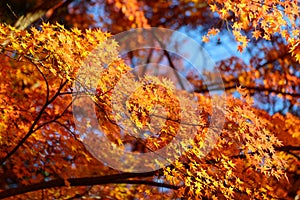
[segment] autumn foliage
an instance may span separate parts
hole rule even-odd
[[[66,0],[49,2],[28,0],[25,8],[16,1],[11,0],[1,7],[0,42],[1,46],[0,65],[0,198],[17,199],[94,199],[296,199],[300,197],[300,31],[299,1],[295,0],[281,1],[277,0],[257,1],[253,0],[213,1],[190,0],[168,1],[111,0],[81,1]],[[144,49],[129,53],[124,58],[119,54],[121,47],[111,36],[133,28],[144,28],[161,27],[193,34],[204,47],[217,49],[221,46],[229,51],[228,45],[234,46],[232,56],[216,58],[215,71],[222,77],[222,85],[211,82],[209,86],[202,78],[217,76],[212,72],[203,72],[203,77],[199,77],[191,68],[187,68],[175,55],[156,49]],[[78,102],[83,103],[80,91],[95,104],[96,120],[90,121],[83,115],[78,117],[90,130],[97,126],[101,127],[103,134],[118,148],[140,153],[155,152],[169,144],[180,130],[186,134],[182,144],[185,151],[173,162],[158,170],[135,173],[118,171],[95,157],[97,146],[86,146],[83,141],[85,135],[76,124],[74,113]],[[194,90],[187,92],[174,83],[176,76],[164,78],[148,75],[126,84],[121,84],[125,76],[134,71],[139,59],[152,63],[166,64],[183,75]],[[97,80],[90,74],[85,74],[85,80],[77,74],[83,73],[82,65],[99,67],[96,73],[101,76]],[[204,146],[217,137],[216,143],[206,153]],[[184,102],[191,96],[197,100],[195,106]],[[118,123],[126,115],[122,123],[131,126],[130,130],[123,129]],[[148,72],[155,72],[156,67],[150,65],[144,68]],[[133,167],[136,161],[132,158],[124,161]],[[90,82],[98,83],[91,93]],[[130,94],[130,90],[141,83],[140,87]],[[86,63],[87,58],[93,57],[93,62]],[[75,90],[79,85],[84,91]],[[230,43],[226,44],[226,38],[230,38]],[[96,141],[96,136],[88,139]],[[141,131],[148,133],[140,136]]]

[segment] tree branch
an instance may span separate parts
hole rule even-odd
[[[272,93],[272,92],[276,94],[288,95],[294,97],[300,97],[300,93],[296,93],[284,92],[274,89],[270,88],[259,87],[253,86],[242,86],[245,88],[249,90],[260,92],[267,92]],[[227,86],[223,88],[218,87],[209,89],[207,88],[200,88],[195,90],[194,92],[199,93],[203,93],[211,91],[218,91],[223,90],[227,91],[230,90],[237,88],[237,86],[235,85],[230,85],[232,86]]]
[[[175,66],[172,60],[171,56],[168,51],[167,51],[165,46],[163,42],[158,38],[156,34],[152,31],[152,34],[158,42],[162,49],[166,57],[171,68],[174,69],[174,73],[181,87],[181,89],[185,90],[185,87],[177,71],[178,71]]]
[[[45,15],[48,10],[56,6],[61,0],[55,0],[53,1],[49,1],[42,4],[30,12],[27,13],[23,15],[15,22],[14,27],[20,30],[24,30],[25,29],[30,25],[40,19]]]
[[[300,146],[294,146],[289,145],[285,146],[275,147],[275,150],[284,151],[300,151]]]
[[[69,81],[64,81],[66,82],[62,83],[58,89],[57,93],[48,101],[47,100],[41,109],[38,115],[32,124],[27,133],[19,142],[4,158],[0,160],[0,165],[1,165],[15,153],[25,142],[34,132],[36,130],[34,129],[38,122],[42,116],[47,107],[59,96],[60,92],[67,83]]]
[[[294,146],[288,145],[286,146],[275,147],[275,150],[280,151],[286,152],[286,153],[291,155],[295,157],[296,159],[300,160],[300,156],[297,154],[293,152],[290,151],[300,151],[300,146]]]
[[[152,172],[138,173],[129,173],[117,174],[95,177],[72,178],[66,180],[62,179],[58,179],[39,183],[16,188],[9,189],[4,191],[0,192],[0,198],[5,198],[29,192],[57,187],[69,186],[66,184],[70,184],[70,186],[87,186],[92,185],[115,184],[142,184],[151,186],[162,187],[177,190],[182,186],[177,186],[164,183],[160,183],[152,181],[140,180],[128,180],[128,178],[146,177],[150,177],[155,175],[156,171]]]
[[[29,26],[35,22],[40,19],[45,15],[48,10],[56,6],[61,0],[55,0],[51,1],[45,2],[35,8],[31,11],[26,13],[18,18],[14,24],[13,26],[17,29],[20,30],[24,30]],[[3,49],[10,43],[10,39],[8,39],[1,43]],[[14,36],[14,31],[10,31],[10,36]]]

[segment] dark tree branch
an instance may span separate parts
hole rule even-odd
[[[62,117],[63,117],[63,116],[66,112],[71,106],[73,101],[71,101],[66,107],[61,114],[58,115],[53,118],[55,119],[52,119],[38,126],[32,131],[34,132],[47,125],[51,123],[55,122]]]
[[[287,95],[294,97],[300,97],[300,93],[298,93],[282,92],[282,91],[270,88],[259,87],[247,86],[242,86],[245,88],[252,91],[262,92],[266,92],[278,94]],[[226,86],[223,88],[218,87],[209,89],[207,88],[200,88],[195,90],[194,92],[199,93],[205,93],[211,91],[218,91],[223,90],[227,91],[229,90],[236,89],[237,87],[236,85],[232,85],[230,86]]]
[[[17,188],[10,189],[0,192],[0,198],[5,198],[29,192],[57,187],[63,187],[68,185],[73,186],[87,186],[92,185],[115,184],[142,184],[151,186],[162,187],[176,190],[182,186],[177,186],[164,183],[160,183],[152,181],[140,180],[128,180],[128,178],[146,177],[150,177],[156,174],[156,171],[153,172],[137,173],[130,173],[116,174],[104,176],[95,177],[77,178],[71,178],[66,180],[62,179],[58,179],[40,183],[25,186]]]
[[[300,160],[300,156],[290,151],[287,151],[286,153],[291,155],[295,157],[296,159]]]
[[[30,11],[21,16],[15,21],[14,26],[16,29],[20,30],[24,30],[29,26],[40,19],[45,15],[48,10],[54,7],[62,1],[60,0],[54,0],[52,1],[44,2],[40,5],[34,8]],[[8,39],[1,43],[3,49],[10,43],[10,39]],[[10,36],[14,36],[14,31],[10,31]],[[10,9],[14,9],[12,8],[10,6]]]
[[[66,7],[71,4],[74,0],[65,0],[67,1],[62,2],[64,1],[59,2],[54,6],[48,10],[45,14],[45,16],[49,19],[45,20],[47,21],[51,20],[56,13],[56,12],[59,8]]]
[[[275,150],[280,151],[286,152],[286,153],[291,155],[295,157],[296,159],[300,160],[300,156],[297,154],[291,151],[300,151],[300,146],[293,146],[287,145],[289,146],[285,146],[275,147]]]
[[[47,89],[46,94],[46,102],[50,101],[49,100],[50,90],[48,81],[45,75],[36,63],[35,63],[30,59],[29,59],[31,63],[35,66],[43,78],[45,82],[46,86],[46,91]]]
[[[257,66],[256,68],[257,70],[262,68],[268,65],[269,64],[271,64],[276,61],[280,59],[282,59],[291,54],[288,52],[285,53],[273,59],[269,60],[264,63]]]
[[[300,151],[300,146],[295,146],[287,145],[289,146],[285,146],[275,147],[275,150],[284,151]]]
[[[171,56],[168,51],[167,51],[165,46],[163,42],[160,40],[154,32],[152,32],[152,36],[153,35],[160,45],[164,53],[167,58],[169,64],[172,69],[174,69],[174,71],[176,78],[178,81],[181,87],[181,89],[185,90],[185,87],[177,71],[178,71],[175,66],[172,60]]]
[[[66,81],[62,83],[58,89],[57,93],[48,101],[47,100],[41,109],[38,115],[32,124],[27,133],[19,142],[4,158],[0,160],[0,165],[4,165],[2,164],[9,159],[25,142],[34,132],[35,131],[35,127],[38,123],[38,122],[49,105],[59,96],[60,92],[67,83],[68,82],[66,79]]]
[[[42,4],[35,8],[31,11],[25,14],[18,18],[19,19],[15,22],[14,27],[20,30],[23,30],[27,28],[27,27],[43,17],[49,9],[53,8],[54,7],[62,1],[60,0],[56,0],[52,1],[44,2]]]

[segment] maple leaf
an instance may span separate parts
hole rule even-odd
[[[213,11],[211,12],[215,12],[219,9],[217,9],[217,5],[215,4],[211,4],[209,5],[211,10]]]
[[[242,53],[244,49],[243,45],[238,45],[237,50]]]
[[[212,28],[213,29],[209,29],[208,34],[209,35],[215,35],[220,31],[218,29]]]
[[[207,36],[203,36],[202,39],[202,41],[206,43],[209,42],[209,38]]]
[[[255,32],[254,30],[252,34],[253,36],[256,40],[261,37],[261,32],[259,30],[255,30]]]
[[[115,199],[234,199],[245,199],[249,197],[259,199],[295,199],[291,195],[300,191],[296,184],[297,178],[300,126],[299,113],[299,78],[298,67],[300,59],[299,30],[299,4],[295,1],[270,0],[263,3],[243,0],[239,1],[165,1],[109,0],[104,2],[96,1],[61,2],[56,0],[51,2],[41,1],[36,5],[25,0],[26,11],[11,3],[0,7],[2,13],[0,29],[1,50],[0,55],[0,162],[0,198],[9,197],[23,199],[44,199],[87,198],[100,196]],[[160,52],[159,48],[136,50],[123,57],[119,51],[123,46],[107,38],[113,35],[132,28],[146,28],[151,26],[179,30],[191,33],[208,30],[202,41],[209,42],[210,37],[222,32],[216,46],[210,44],[208,48],[229,48],[226,42],[232,33],[241,53],[247,47],[247,57],[239,55],[224,57],[220,54],[212,59],[221,60],[214,65],[219,71],[208,72],[202,77],[191,69],[190,76],[185,76],[190,69],[174,55]],[[154,172],[136,173],[124,173],[110,167],[96,155],[109,153],[103,150],[104,143],[96,143],[100,136],[105,136],[112,144],[113,148],[143,156],[164,151],[163,147],[170,145],[180,131],[189,137],[191,132],[196,134],[195,138],[186,138],[174,152],[181,154],[174,163],[167,159],[170,163],[165,167]],[[176,74],[163,70],[162,75],[168,77],[151,76],[161,71],[151,65],[145,65],[145,73],[153,74],[145,77],[142,88],[132,89],[140,84],[134,75],[128,76],[138,65],[154,62],[160,65],[173,64],[180,74],[180,79],[188,81],[182,86],[189,85],[191,90],[187,91],[178,87]],[[73,104],[80,102],[85,105],[85,101],[79,97],[81,92],[86,94],[94,106],[86,112],[96,112],[96,119],[89,119],[83,113],[79,120],[89,130],[81,132],[72,113],[77,107]],[[136,157],[116,161],[116,156],[108,156],[117,163],[130,163],[129,168],[136,167]],[[224,109],[216,105],[209,91],[212,87],[216,94],[226,105]],[[211,150],[206,152],[207,143],[217,132],[220,136]],[[188,105],[187,96],[194,96],[198,106]],[[216,74],[220,74],[224,87],[213,81]],[[101,7],[101,14],[88,12],[95,7]],[[97,127],[102,129],[90,137],[86,135]],[[181,50],[191,49],[183,42],[177,47]],[[98,66],[96,71],[81,70],[83,65],[88,69]],[[172,43],[166,35],[162,35],[162,41]],[[192,117],[196,106],[200,109],[196,117]],[[82,91],[74,91],[77,85],[82,86]],[[194,49],[189,55],[201,55]],[[83,63],[87,57],[92,57],[91,62]],[[146,160],[140,169],[150,164]],[[42,24],[41,15],[48,22]],[[141,41],[150,39],[147,37],[139,37]],[[90,141],[90,145],[85,145],[85,139]],[[80,70],[84,76],[76,76]],[[206,74],[211,82],[205,82]],[[158,158],[154,165],[161,164]],[[17,24],[13,28],[6,24]],[[114,98],[121,104],[115,105]],[[98,83],[95,89],[91,83]],[[225,94],[219,96],[219,89]],[[180,148],[187,150],[180,153]],[[183,95],[182,101],[177,100]]]

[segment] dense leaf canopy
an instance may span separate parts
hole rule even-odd
[[[234,0],[230,1],[218,0],[160,0],[156,1],[144,0],[62,0],[47,1],[41,0],[5,0],[0,2],[0,77],[0,198],[17,199],[151,199],[300,199],[300,3],[296,0],[269,0],[263,1]],[[214,53],[214,71],[203,71],[201,76],[177,56],[167,51],[151,48],[134,51],[122,57],[119,53],[123,46],[113,39],[113,35],[135,28],[144,28],[157,27],[177,30],[193,38],[210,53]],[[100,127],[104,136],[117,148],[141,154],[155,152],[170,144],[178,132],[185,133],[182,144],[185,151],[173,161],[161,168],[153,170],[125,171],[115,169],[94,155],[99,154],[115,160],[108,152],[101,152],[100,143],[88,146],[84,141],[86,136],[77,124],[75,110],[80,123],[87,126],[91,133],[96,126]],[[91,121],[77,106],[85,103],[82,93],[93,103],[96,117]],[[156,64],[166,65],[181,75],[181,79],[176,73],[164,72],[164,79],[156,75]],[[132,159],[116,160],[134,168],[137,160]],[[202,151],[207,142],[213,140],[218,136],[209,152]],[[93,134],[86,141],[95,142],[100,134]],[[90,69],[98,65],[97,71],[81,69],[85,65]],[[222,80],[222,84],[213,81],[218,74]],[[90,82],[96,83],[95,91],[89,86]],[[142,61],[147,64],[143,68],[137,68]],[[190,104],[188,99],[194,99],[197,104]],[[134,81],[124,83],[124,77]],[[138,78],[134,77],[134,71],[139,71]],[[125,130],[118,121],[130,128]],[[197,51],[193,51],[196,57],[201,54]],[[186,85],[193,89],[187,92]],[[84,74],[85,80],[77,75]],[[189,49],[183,43],[181,47]],[[157,39],[162,48],[162,43]]]

